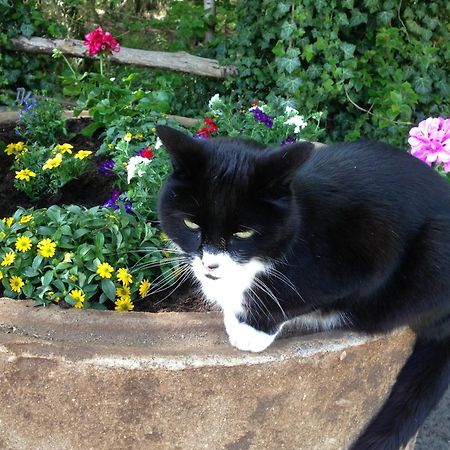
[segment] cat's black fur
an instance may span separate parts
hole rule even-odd
[[[279,149],[263,149],[251,142],[237,139],[195,140],[167,127],[158,127],[158,133],[172,157],[174,171],[161,193],[159,211],[162,226],[168,235],[188,254],[200,254],[205,246],[228,251],[236,260],[245,262],[254,256],[270,262],[291,281],[294,288],[282,279],[265,274],[258,275],[276,296],[282,308],[260,289],[258,295],[265,306],[240,319],[259,330],[273,334],[286,319],[315,311],[321,313],[340,312],[347,328],[368,333],[384,332],[407,324],[418,334],[414,350],[401,371],[387,401],[352,446],[352,450],[397,450],[413,436],[449,385],[450,373],[450,188],[447,181],[423,163],[397,148],[379,142],[357,142],[334,145],[318,150],[310,143],[303,142]],[[253,238],[244,240],[233,239],[233,234],[239,226],[257,230]],[[192,216],[202,229],[201,235],[186,229],[181,219]],[[250,297],[245,308],[253,308]]]

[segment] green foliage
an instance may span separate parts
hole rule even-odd
[[[39,0],[24,0],[20,1],[8,0],[0,0],[0,15],[2,19],[0,25],[0,103],[11,103],[11,99],[7,89],[11,90],[19,87],[23,87],[28,90],[52,90],[56,82],[57,70],[58,63],[51,61],[48,57],[15,52],[11,51],[11,39],[21,36],[29,38],[34,35],[55,37],[63,34],[64,30],[58,23],[45,17],[42,12]]]
[[[62,136],[67,134],[66,127],[66,119],[63,113],[63,109],[60,103],[53,98],[45,96],[39,98],[31,97],[26,100],[19,114],[19,123],[16,129],[19,135],[23,137],[27,142],[31,142],[42,145],[55,144]]]
[[[276,2],[252,0],[238,3],[237,15],[239,19],[235,35],[225,44],[229,62],[236,64],[241,72],[238,80],[228,82],[238,96],[251,100],[264,99],[272,103],[281,98],[290,98],[296,101],[294,106],[303,114],[321,110],[326,114],[328,139],[334,140],[364,137],[381,138],[404,146],[407,129],[425,116],[450,114],[450,85],[448,79],[448,63],[450,56],[450,37],[449,30],[450,4],[446,1],[419,2],[411,0],[402,2],[370,0],[357,3],[352,0],[341,2],[334,0],[326,2],[309,0]]]
[[[53,206],[47,209],[33,210],[18,209],[13,216],[0,222],[0,277],[4,290],[3,295],[14,298],[21,297],[34,299],[37,305],[44,305],[62,300],[79,308],[101,308],[112,307],[114,301],[118,310],[120,302],[130,305],[132,301],[145,294],[146,281],[153,279],[160,275],[176,277],[176,266],[161,253],[166,241],[159,231],[137,216],[125,212],[123,208],[115,210],[98,207],[87,209],[72,205],[64,207]],[[98,269],[101,262],[110,266],[109,276]],[[17,241],[26,236],[27,246]],[[125,281],[121,273],[132,277]],[[21,282],[16,279],[11,277],[20,277]]]

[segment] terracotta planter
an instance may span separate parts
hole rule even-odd
[[[325,450],[344,449],[382,402],[411,347],[413,336],[409,331],[401,330],[387,337],[368,337],[342,332],[324,333],[281,339],[261,354],[243,353],[230,347],[225,336],[221,316],[215,313],[128,313],[33,308],[31,302],[0,299],[0,449],[118,449],[274,449]]]

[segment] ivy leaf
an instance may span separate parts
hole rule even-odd
[[[278,64],[279,68],[285,71],[290,74],[297,68],[300,66],[300,62],[299,62],[298,58],[281,58],[278,60]]]
[[[27,24],[23,23],[20,27],[20,31],[22,35],[28,39],[30,39],[32,36],[35,30],[35,28],[33,24],[29,23]]]
[[[350,59],[354,57],[354,54],[356,47],[355,45],[348,43],[344,42],[342,43],[341,44],[341,50],[343,51],[345,60],[346,59]]]
[[[413,82],[413,87],[417,94],[426,95],[430,93],[432,88],[432,83],[430,79],[430,78],[421,77],[417,77]]]
[[[285,21],[281,26],[281,33],[280,35],[283,40],[290,40],[292,37],[292,35],[296,29],[297,28],[295,24],[291,22]]]
[[[276,57],[280,57],[284,55],[285,54],[284,43],[282,40],[279,40],[276,45],[272,48],[272,52]]]

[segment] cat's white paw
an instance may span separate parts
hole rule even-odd
[[[243,351],[260,352],[266,349],[274,340],[277,334],[277,333],[272,335],[258,330],[245,323],[240,322],[234,315],[229,317],[225,316],[225,326],[231,345]]]

